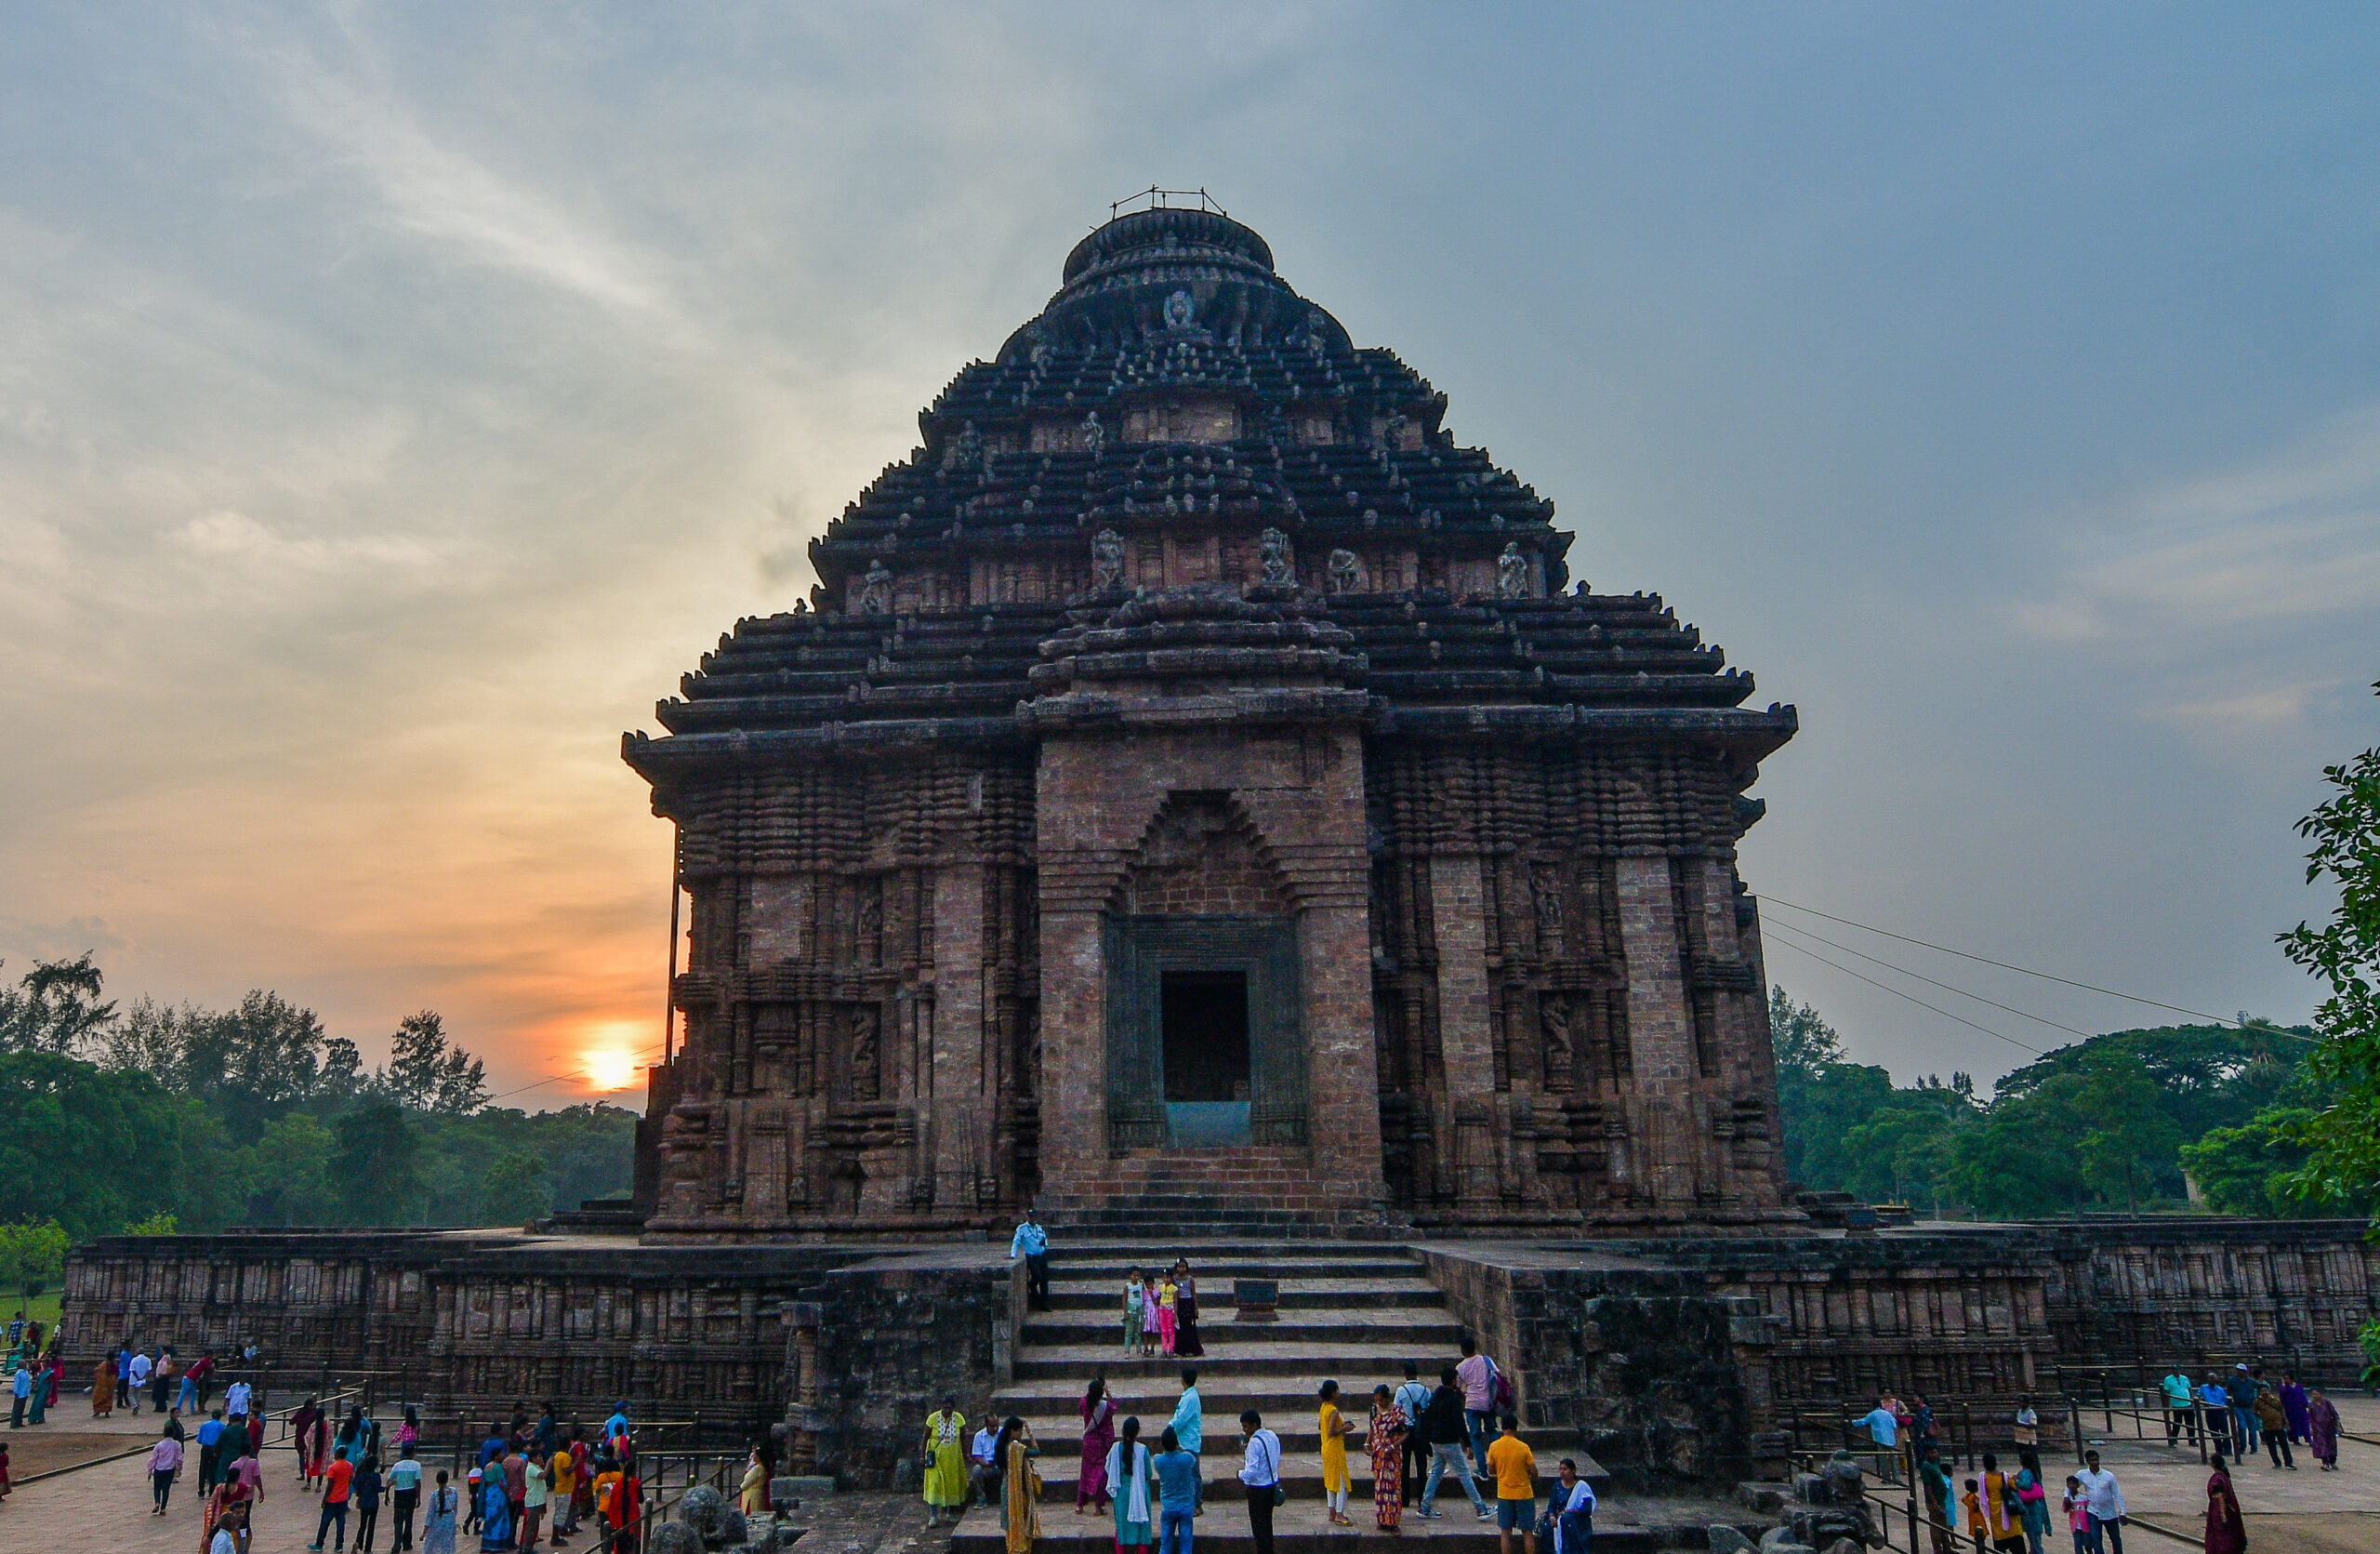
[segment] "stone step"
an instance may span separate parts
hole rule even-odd
[[[1202,1396],[1210,1396],[1238,1378],[1336,1375],[1346,1385],[1349,1377],[1401,1378],[1403,1364],[1413,1360],[1431,1375],[1454,1353],[1454,1340],[1410,1343],[1396,1339],[1342,1338],[1324,1344],[1275,1334],[1221,1348],[1210,1343],[1208,1354],[1191,1361],[1157,1356],[1133,1358],[1124,1354],[1103,1323],[1096,1340],[1021,1343],[1014,1351],[1013,1376],[1019,1384],[1056,1380],[1070,1385],[1077,1399],[1091,1375],[1104,1374],[1112,1385],[1127,1385],[1135,1380],[1176,1380],[1184,1362],[1199,1370]]]
[[[1062,1450],[1054,1441],[1040,1441],[1042,1454],[1038,1463],[1044,1483],[1044,1499],[1073,1503],[1080,1469],[1078,1437]],[[1318,1501],[1321,1494],[1321,1463],[1317,1449],[1296,1449],[1286,1438],[1279,1473],[1293,1500],[1302,1496]],[[1539,1456],[1540,1501],[1553,1481],[1560,1457],[1570,1456],[1600,1494],[1609,1474],[1576,1444],[1539,1445],[1537,1431],[1527,1437]],[[1230,1444],[1231,1452],[1201,1452],[1201,1467],[1211,1497],[1220,1484],[1225,1493],[1236,1493],[1237,1465],[1242,1459],[1235,1426],[1226,1443],[1219,1437],[1215,1445]],[[1348,1458],[1352,1483],[1351,1512],[1356,1497],[1368,1507],[1372,1480],[1368,1454],[1351,1449]],[[1458,1482],[1441,1481],[1440,1505],[1461,1504],[1469,1512]],[[1491,1486],[1483,1476],[1474,1479],[1492,1505]]]
[[[1280,1554],[1352,1554],[1363,1541],[1376,1548],[1391,1536],[1377,1530],[1368,1496],[1351,1496],[1348,1510],[1355,1524],[1347,1528],[1328,1524],[1317,1492],[1303,1496],[1292,1488],[1290,1500],[1274,1512],[1275,1544]],[[1408,1509],[1395,1536],[1401,1543],[1425,1545],[1436,1554],[1498,1554],[1500,1544],[1495,1522],[1477,1521],[1459,1496],[1450,1506],[1442,1499],[1438,1520],[1421,1521],[1417,1508]],[[1207,1505],[1197,1521],[1192,1542],[1200,1554],[1254,1554],[1243,1493],[1236,1481],[1210,1488]],[[1090,1513],[1078,1517],[1067,1508],[1044,1505],[1037,1550],[1056,1550],[1058,1554],[1113,1554],[1113,1518]],[[1593,1537],[1596,1554],[1651,1554],[1661,1546],[1654,1530],[1610,1516],[1599,1520]],[[952,1542],[952,1554],[1005,1554],[1006,1546],[997,1509],[980,1508],[968,1512]]]
[[[1342,1381],[1342,1396],[1367,1407],[1370,1386],[1388,1379],[1393,1388],[1404,1379],[1375,1375],[1367,1365],[1342,1377],[1319,1369],[1302,1374],[1239,1375],[1199,1368],[1199,1393],[1208,1420],[1235,1421],[1241,1411],[1252,1407],[1268,1415],[1315,1407],[1320,1382],[1327,1377]],[[1087,1385],[1072,1376],[1013,1384],[993,1395],[998,1413],[1064,1417],[1077,1411]],[[1182,1392],[1174,1373],[1154,1377],[1108,1377],[1107,1394],[1119,1416],[1137,1415],[1146,1423],[1152,1418],[1170,1420]]]
[[[1231,1250],[1209,1250],[1194,1255],[1175,1244],[1164,1242],[1124,1248],[1051,1253],[1052,1282],[1071,1281],[1120,1288],[1128,1272],[1136,1268],[1144,1275],[1169,1268],[1176,1258],[1189,1255],[1194,1273],[1203,1288],[1237,1278],[1337,1280],[1348,1282],[1426,1280],[1424,1267],[1418,1259],[1347,1252],[1307,1257],[1248,1255]]]
[[[1243,1230],[1186,1237],[1168,1248],[1167,1261],[1177,1255],[1190,1256],[1194,1262],[1228,1255],[1268,1262],[1283,1260],[1385,1259],[1417,1263],[1420,1255],[1402,1240],[1388,1242],[1350,1242],[1331,1240],[1269,1238]],[[1050,1252],[1054,1261],[1077,1255],[1147,1255],[1150,1239],[1135,1229],[1117,1235],[1075,1234],[1054,1239]]]
[[[1317,1465],[1320,1447],[1319,1424],[1315,1399],[1310,1395],[1294,1404],[1270,1410],[1259,1406],[1259,1412],[1282,1441],[1286,1464],[1296,1462],[1299,1454],[1315,1454]],[[1046,1455],[1079,1458],[1081,1441],[1079,1416],[1023,1414]],[[1228,1457],[1236,1464],[1242,1450],[1235,1408],[1227,1415],[1220,1409],[1210,1412],[1200,1454],[1203,1458]],[[1527,1438],[1543,1463],[1549,1451],[1576,1456],[1577,1432],[1569,1428],[1530,1428]],[[1155,1451],[1158,1436],[1171,1416],[1170,1411],[1141,1413],[1144,1441]],[[1359,1434],[1350,1440],[1360,1442],[1365,1415],[1358,1412],[1349,1415]],[[1351,1445],[1349,1460],[1354,1461],[1358,1450]]]
[[[1276,1280],[1276,1308],[1353,1309],[1388,1308],[1445,1308],[1444,1293],[1425,1281],[1375,1277],[1342,1281],[1332,1279]],[[1052,1279],[1050,1303],[1056,1311],[1112,1310],[1119,1330],[1124,1311],[1120,1277],[1112,1288],[1105,1282]],[[1231,1282],[1201,1277],[1199,1296],[1202,1322],[1233,1310]]]
[[[1240,1347],[1254,1344],[1304,1344],[1310,1348],[1395,1344],[1410,1351],[1403,1359],[1454,1352],[1464,1335],[1461,1326],[1439,1310],[1390,1308],[1354,1311],[1285,1310],[1276,1322],[1242,1322],[1229,1316],[1218,1321],[1202,1308],[1198,1333],[1208,1358],[1231,1358]],[[1029,1313],[1019,1335],[1019,1349],[1060,1345],[1110,1349],[1120,1357],[1120,1314],[1113,1321],[1085,1312],[1055,1311]]]

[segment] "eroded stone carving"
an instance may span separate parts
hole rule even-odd
[[[1366,579],[1362,562],[1353,551],[1342,548],[1330,551],[1326,566],[1326,580],[1328,591],[1333,595],[1364,592]]]

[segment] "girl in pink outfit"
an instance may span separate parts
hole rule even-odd
[[[1170,1357],[1175,1351],[1177,1330],[1177,1308],[1178,1291],[1170,1273],[1160,1275],[1157,1302],[1160,1353]]]

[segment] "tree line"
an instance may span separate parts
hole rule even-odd
[[[1770,1012],[1789,1176],[1805,1188],[2006,1218],[2174,1205],[2194,1186],[2211,1210],[2242,1215],[2369,1216],[2380,1211],[2380,747],[2323,769],[2331,796],[2300,822],[2307,883],[2335,887],[2338,902],[2326,923],[2304,923],[2277,937],[2281,950],[2326,988],[2311,1026],[2283,1029],[2263,1020],[2114,1031],[2057,1049],[2001,1079],[1987,1101],[1964,1073],[1897,1087],[1885,1069],[1849,1062],[1835,1031],[1814,1008],[1773,989]],[[2380,1322],[2365,1332],[2366,1348],[2380,1361]]]
[[[261,989],[225,1011],[139,1001],[124,1010],[107,999],[101,970],[90,954],[39,963],[0,990],[0,1224],[53,1222],[73,1240],[139,1229],[208,1231],[233,1226],[514,1226],[558,1207],[624,1191],[629,1186],[635,1113],[599,1103],[536,1113],[489,1104],[483,1061],[452,1043],[438,1014],[426,1010],[399,1023],[387,1065],[367,1069],[356,1043],[328,1034],[315,1013]]]
[[[2313,1032],[2251,1019],[2235,1026],[2192,1025],[2113,1031],[2058,1048],[2003,1076],[1985,1097],[1964,1072],[1897,1086],[1885,1068],[1850,1062],[1836,1031],[1810,1003],[1796,1003],[1781,987],[1772,990],[1770,1013],[1789,1177],[1809,1190],[1847,1191],[1863,1200],[1997,1218],[2045,1217],[2084,1212],[2143,1212],[2188,1206],[2194,1186],[2206,1211],[2285,1217],[2363,1214],[2374,1205],[2370,1192],[2295,1192],[2290,1182],[2310,1158],[2298,1125],[2326,1103],[2320,1082],[2307,1068]]]

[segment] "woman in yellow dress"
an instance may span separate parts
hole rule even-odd
[[[944,1510],[947,1509],[954,1523],[962,1516],[970,1494],[964,1450],[966,1418],[957,1410],[955,1397],[945,1396],[942,1408],[927,1417],[922,1443],[923,1454],[922,1494],[930,1510],[929,1527],[939,1526]]]
[[[1319,1388],[1319,1427],[1321,1460],[1328,1517],[1333,1524],[1353,1525],[1346,1509],[1351,1482],[1345,1437],[1353,1431],[1338,1404],[1339,1384],[1334,1380],[1326,1380]]]
[[[1002,1519],[1007,1554],[1029,1554],[1041,1531],[1038,1508],[1043,1488],[1042,1481],[1031,1460],[1038,1454],[1028,1425],[1020,1417],[1012,1415],[1004,1420],[994,1455],[1005,1464]]]
[[[738,1508],[747,1519],[760,1517],[768,1511],[768,1475],[758,1447],[752,1448],[747,1460],[747,1465],[739,1485]],[[557,1461],[566,1460],[564,1454],[558,1454]],[[557,1486],[557,1493],[567,1493]]]

